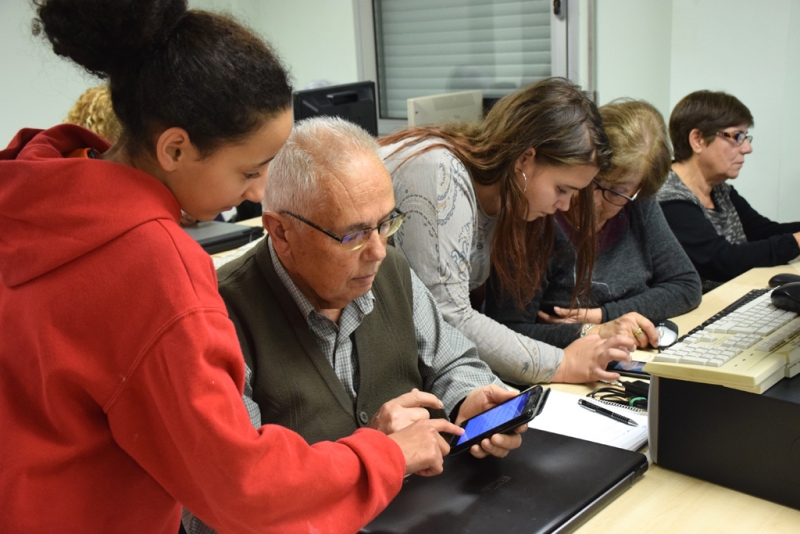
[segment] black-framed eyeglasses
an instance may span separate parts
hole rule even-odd
[[[618,206],[623,206],[628,202],[634,202],[642,188],[638,190],[630,197],[624,194],[609,188],[600,185],[597,181],[593,181],[594,187],[601,191],[606,201]]]
[[[363,247],[368,241],[373,231],[377,230],[380,237],[387,238],[396,232],[399,228],[404,220],[405,214],[396,208],[389,218],[379,223],[377,226],[360,229],[349,233],[341,237],[329,231],[324,229],[308,220],[303,217],[289,211],[283,210],[278,213],[289,215],[334,239],[347,249],[353,251]]]
[[[747,133],[742,131],[733,132],[733,133],[722,131],[720,131],[715,134],[718,136],[724,137],[733,141],[738,145],[742,145],[746,141],[752,143],[753,137],[752,135],[747,135]]]

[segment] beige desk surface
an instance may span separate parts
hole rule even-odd
[[[783,506],[671,471],[652,464],[646,474],[633,486],[577,530],[580,534],[620,532],[661,533],[800,533],[800,511]],[[771,268],[755,269],[704,295],[702,304],[694,311],[674,319],[682,334],[701,323],[752,289],[766,287],[768,279],[775,274],[786,272],[800,274],[800,262],[789,265]],[[555,386],[576,393],[585,393],[601,384],[584,386]],[[644,359],[638,351],[633,358]]]
[[[237,224],[239,224],[249,226],[258,227],[262,226],[262,219],[259,215],[259,217],[256,217],[242,221],[237,222]]]
[[[257,217],[246,220],[237,222],[236,224],[247,226],[256,227],[262,227],[262,217]],[[232,254],[236,254],[237,249],[233,249],[211,254],[211,257],[216,260],[222,258],[224,258],[228,255]]]

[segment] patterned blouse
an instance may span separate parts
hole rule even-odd
[[[480,356],[501,379],[518,384],[551,381],[563,357],[563,350],[528,338],[489,318],[471,307],[468,293],[484,283],[489,276],[492,236],[498,219],[485,214],[478,203],[472,179],[462,162],[446,148],[440,146],[420,154],[424,148],[442,141],[427,140],[402,148],[405,142],[381,148],[380,154],[392,176],[397,207],[406,214],[406,219],[394,237],[395,246],[405,254],[412,268],[434,296],[446,321],[458,329],[477,345]]]

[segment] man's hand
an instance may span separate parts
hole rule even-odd
[[[415,388],[410,392],[402,395],[385,403],[372,418],[369,423],[369,427],[380,431],[388,435],[398,431],[412,424],[417,421],[430,419],[430,413],[424,408],[443,409],[442,402],[435,396],[429,393],[422,392]]]
[[[568,383],[585,383],[600,380],[614,381],[619,379],[619,374],[609,372],[605,370],[609,362],[613,360],[627,362],[631,361],[630,352],[634,350],[636,346],[632,338],[626,335],[617,335],[608,339],[602,339],[599,335],[591,334],[577,340],[564,349],[564,357],[552,381]]]
[[[537,312],[537,316],[540,322],[547,324],[576,323],[577,322],[599,324],[602,320],[602,310],[599,308],[582,308],[574,309],[562,308],[555,305],[553,316],[542,311]]]
[[[658,347],[658,334],[652,322],[643,316],[635,312],[631,312],[620,317],[612,321],[598,325],[590,329],[588,333],[593,334],[598,334],[602,338],[608,339],[616,335],[626,335],[632,338],[636,344],[638,348],[645,348],[649,345],[654,347]]]
[[[503,402],[517,395],[517,393],[506,390],[496,385],[492,384],[472,391],[461,404],[456,422],[458,424]],[[477,458],[482,458],[490,455],[498,457],[505,457],[512,450],[521,446],[521,433],[527,430],[527,423],[518,427],[508,434],[495,434],[470,448],[470,453]]]
[[[450,449],[449,445],[439,433],[444,432],[456,435],[462,435],[464,430],[444,419],[437,418],[418,421],[403,429],[388,436],[400,446],[406,462],[406,475],[414,473],[423,476],[433,476],[443,472],[443,457],[449,453]]]

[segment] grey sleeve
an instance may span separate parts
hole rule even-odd
[[[563,357],[563,350],[521,335],[472,308],[469,299],[469,284],[471,273],[469,254],[475,223],[475,200],[469,176],[462,163],[447,151],[439,150],[412,157],[392,173],[395,195],[399,208],[407,213],[406,220],[395,235],[395,245],[406,257],[410,265],[432,294],[446,322],[455,327],[476,345],[480,356],[501,379],[517,384],[526,384],[551,381]],[[447,184],[443,191],[438,191],[437,184]]]
[[[530,322],[506,322],[505,325],[511,329],[525,336],[533,338],[556,347],[565,348],[580,337],[580,331],[585,323],[573,323],[549,324]]]
[[[433,394],[441,400],[448,415],[459,402],[473,390],[489,384],[494,384],[504,387],[502,383],[491,371],[488,365],[479,359],[475,345],[462,334],[444,320],[433,297],[412,270],[413,311],[417,343],[424,390]]]
[[[580,337],[579,336],[583,323],[546,324],[537,322],[537,316],[542,298],[543,292],[547,290],[547,280],[543,281],[542,288],[523,309],[519,309],[511,297],[498,291],[499,283],[493,275],[487,283],[486,288],[485,313],[499,323],[524,336],[538,340],[556,347],[564,348]]]
[[[252,371],[246,363],[245,366],[246,373],[243,394],[243,401],[249,415],[251,423],[256,429],[260,428],[262,426],[262,422],[259,405],[253,400],[252,375]]]
[[[649,289],[630,298],[607,303],[601,306],[604,321],[613,320],[629,312],[635,311],[654,321],[658,321],[686,313],[699,305],[702,296],[700,278],[686,254],[669,227],[658,203],[653,200],[648,206],[643,219],[644,231],[640,233],[642,240],[638,245],[648,252],[653,271]],[[624,273],[627,269],[636,268],[636,265],[624,265],[625,259],[620,257],[619,273]]]

